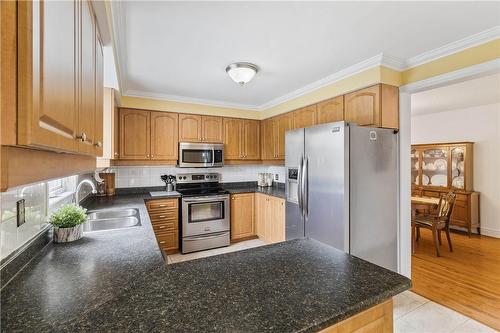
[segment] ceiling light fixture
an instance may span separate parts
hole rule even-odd
[[[255,75],[258,71],[258,67],[255,64],[243,62],[236,62],[238,63],[233,63],[227,66],[226,69],[227,74],[229,75],[231,79],[242,86],[250,81]]]

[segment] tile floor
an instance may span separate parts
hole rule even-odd
[[[493,333],[497,331],[457,312],[448,308],[431,301],[410,291],[407,291],[394,297],[394,332],[399,333]],[[178,254],[169,255],[167,259],[169,264],[231,252],[266,245],[263,241],[257,239],[237,243],[227,247],[182,255]]]

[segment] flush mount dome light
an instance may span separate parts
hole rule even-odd
[[[251,63],[241,62],[236,63],[232,63],[226,67],[226,71],[232,80],[241,85],[248,83],[255,75],[258,71],[258,67]]]

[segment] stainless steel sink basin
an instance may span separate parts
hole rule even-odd
[[[134,216],[138,214],[138,211],[135,209],[107,209],[109,210],[104,210],[89,212],[88,217],[88,219],[93,220],[100,219],[117,218],[121,217]]]
[[[109,210],[95,211],[89,212],[88,216],[88,220],[83,226],[83,231],[87,232],[109,230],[126,228],[137,227],[141,226],[140,219],[140,215],[138,209],[111,209]]]

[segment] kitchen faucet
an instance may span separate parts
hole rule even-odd
[[[79,192],[83,184],[87,184],[91,186],[92,190],[92,192],[90,193],[94,194],[97,192],[96,189],[95,185],[91,180],[87,179],[82,179],[84,180],[80,181],[76,188],[75,194],[74,199],[75,197],[75,203],[78,205],[80,201]]]

